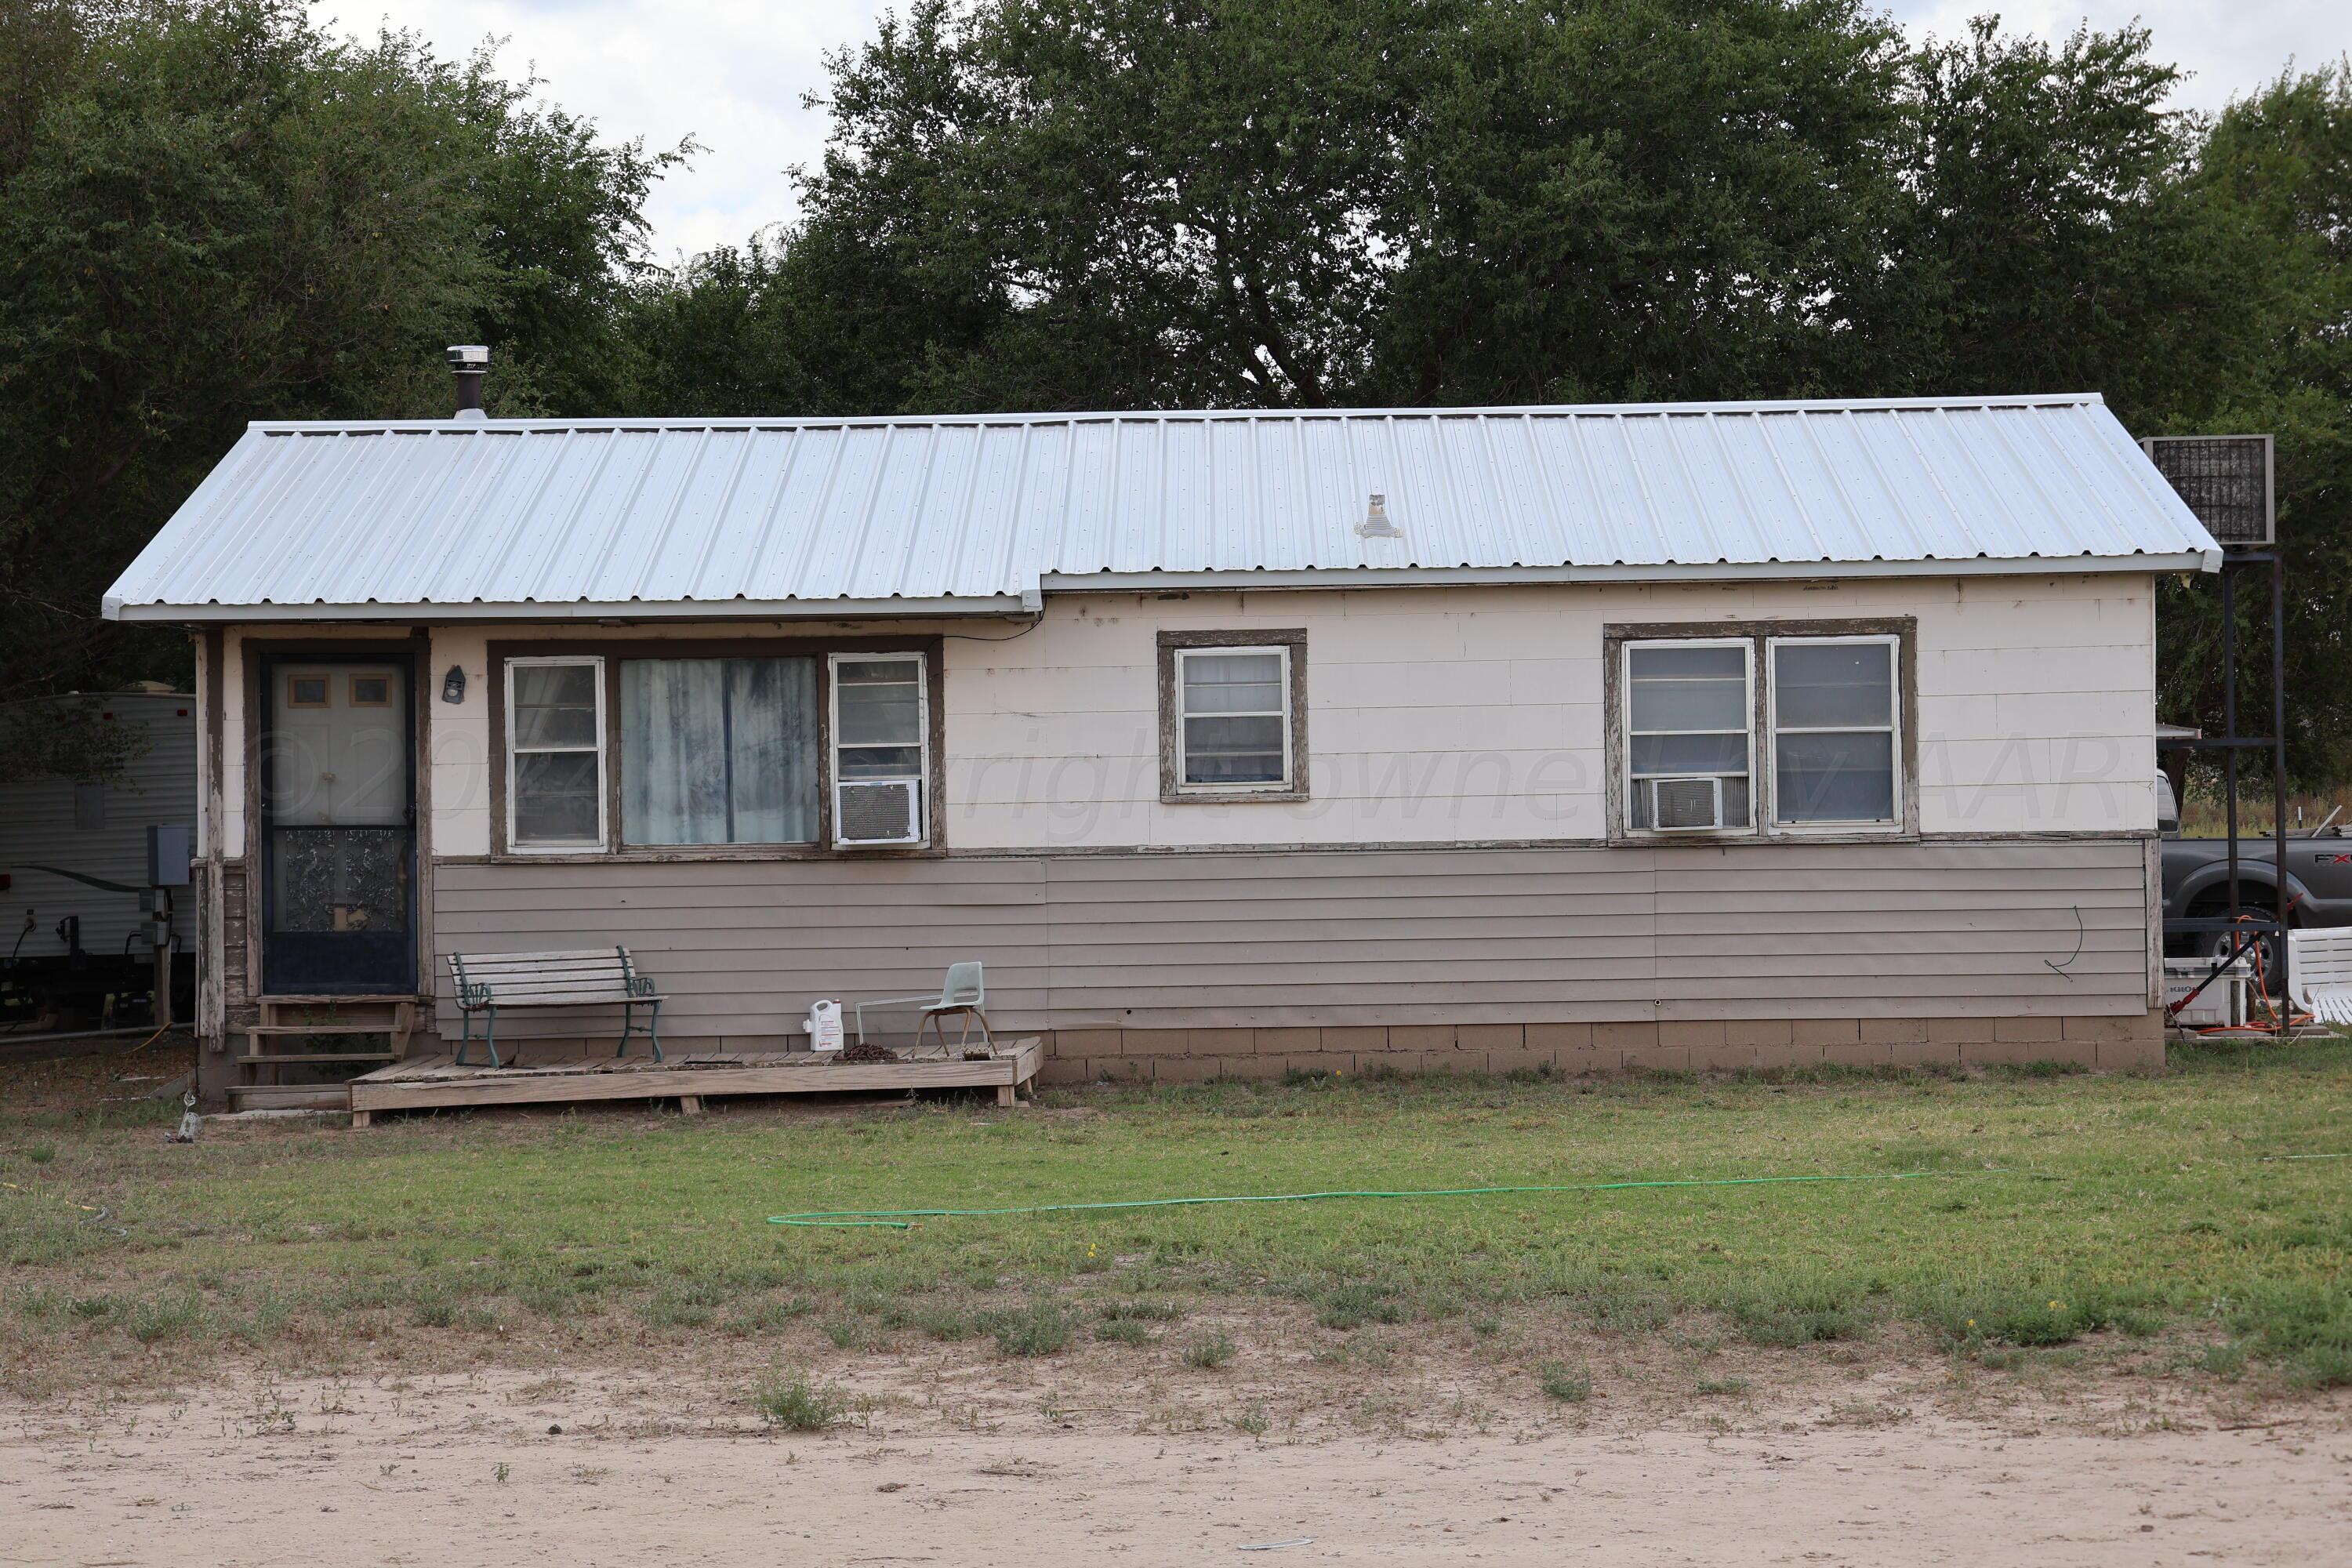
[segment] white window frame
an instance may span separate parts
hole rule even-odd
[[[1202,646],[1174,648],[1171,700],[1173,709],[1174,791],[1181,795],[1244,796],[1297,793],[1300,786],[1295,778],[1293,692],[1291,647],[1286,644],[1257,646]],[[1279,660],[1277,685],[1280,705],[1282,775],[1278,781],[1249,783],[1192,783],[1188,781],[1187,720],[1185,667],[1189,659],[1197,656],[1222,657],[1238,655],[1275,655]],[[1204,714],[1200,717],[1233,718],[1278,716],[1263,711]]]
[[[831,817],[827,837],[830,847],[841,851],[929,845],[932,822],[930,731],[928,657],[921,652],[828,652],[826,668],[827,746],[822,761],[830,798]],[[918,697],[917,763],[912,773],[880,779],[843,779],[839,756],[842,746],[839,705],[839,668],[845,660],[863,663],[895,662],[913,666]],[[892,783],[910,779],[914,784],[915,809],[912,836],[903,840],[863,840],[845,842],[841,838],[840,793],[845,784]]]
[[[1814,635],[1768,636],[1765,652],[1764,746],[1772,776],[1770,792],[1762,819],[1774,837],[1795,837],[1864,834],[1901,835],[1907,826],[1905,773],[1902,638],[1894,634]],[[1778,721],[1777,650],[1782,646],[1874,645],[1887,649],[1889,692],[1889,723],[1885,725],[1788,726],[1788,734],[1874,732],[1884,730],[1890,736],[1891,818],[1789,823],[1779,821],[1778,737],[1783,731]]]
[[[1755,643],[1753,637],[1647,637],[1622,642],[1618,658],[1620,776],[1622,788],[1620,828],[1627,837],[1666,842],[1713,837],[1760,837],[1769,808],[1759,770],[1758,673]],[[1634,809],[1643,777],[1724,776],[1679,774],[1635,775],[1633,765],[1633,737],[1632,659],[1635,650],[1688,647],[1725,647],[1741,649],[1744,675],[1743,710],[1746,720],[1748,823],[1744,826],[1719,827],[1712,833],[1666,830],[1634,826]],[[1644,734],[1719,734],[1727,731],[1643,731]]]
[[[506,803],[505,820],[506,851],[518,855],[568,855],[604,853],[610,846],[607,725],[604,660],[602,655],[548,655],[509,658],[504,666]],[[516,672],[520,669],[551,667],[586,667],[593,671],[597,835],[594,843],[524,844],[516,831],[518,760],[524,755],[583,753],[587,747],[524,747],[519,741],[516,721]]]

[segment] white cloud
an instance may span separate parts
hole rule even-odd
[[[657,189],[648,210],[661,259],[734,242],[791,215],[794,197],[784,170],[818,159],[827,126],[825,113],[803,107],[803,95],[824,87],[824,54],[874,36],[879,0],[698,0],[690,5],[650,0],[315,0],[312,15],[345,32],[372,32],[381,23],[419,33],[444,55],[462,56],[491,37],[504,38],[499,58],[509,75],[534,69],[549,100],[595,120],[607,138],[643,137],[650,147],[670,146],[690,134],[706,149]],[[2105,30],[2142,16],[2153,29],[2155,52],[2194,73],[2176,96],[2180,106],[2212,110],[2271,79],[2291,57],[2311,68],[2352,51],[2352,8],[2336,0],[2014,0],[2000,10],[2007,28],[2060,38],[2085,16]],[[1969,16],[1992,8],[1988,0],[1891,0],[1893,11],[1914,35],[1960,36]]]

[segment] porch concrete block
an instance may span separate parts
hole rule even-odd
[[[1859,1043],[1862,1038],[1860,1019],[1846,1017],[1843,1018],[1814,1018],[1791,1020],[1791,1041],[1795,1044],[1824,1047],[1830,1046]]]
[[[1754,1047],[1754,1067],[1760,1070],[1789,1069],[1820,1066],[1824,1058],[1824,1052],[1829,1047],[1784,1044],[1759,1044]]]
[[[1487,1051],[1521,1048],[1526,1043],[1526,1026],[1512,1024],[1475,1024],[1458,1026],[1456,1032],[1456,1048],[1467,1051]]]
[[[1556,1070],[1566,1076],[1589,1077],[1619,1075],[1624,1071],[1623,1052],[1589,1045],[1563,1048],[1555,1053]]]
[[[2093,1042],[2096,1067],[2101,1070],[2162,1069],[2167,1066],[2166,1045],[2160,1036],[2153,1039]]]
[[[2068,1016],[2062,1020],[2063,1038],[2095,1043],[2161,1042],[2163,1027],[2161,1012],[2147,1011],[2122,1016]]]
[[[1479,1058],[1449,1047],[1414,1052],[1391,1052],[1387,1059],[1402,1072],[1412,1075],[1426,1076],[1475,1072],[1480,1070]]]
[[[1891,1064],[1899,1067],[1958,1067],[1962,1059],[1963,1047],[1958,1042],[1931,1040],[1919,1043],[1889,1043],[1886,1047]]]
[[[1050,1054],[1077,1057],[1110,1056],[1122,1054],[1121,1031],[1115,1028],[1057,1030],[1048,1038],[1047,1048]]]
[[[1288,1054],[1282,1058],[1283,1069],[1286,1073],[1297,1072],[1301,1073],[1322,1072],[1355,1075],[1355,1055],[1346,1052],[1322,1051],[1307,1051]]]
[[[1528,1047],[1562,1050],[1591,1050],[1594,1041],[1594,1026],[1588,1023],[1545,1023],[1526,1025],[1526,1042]]]
[[[1626,1049],[1623,1054],[1623,1070],[1629,1073],[1656,1072],[1684,1072],[1693,1070],[1690,1047],[1654,1045],[1645,1047]]]
[[[1758,1047],[1759,1052],[1768,1047],[1784,1047],[1795,1044],[1794,1021],[1786,1019],[1729,1021],[1726,1026],[1727,1043],[1737,1045],[1743,1044]]]
[[[1927,1020],[1928,1042],[1942,1045],[1962,1045],[1990,1042],[1995,1037],[1993,1019],[1986,1017],[1931,1017]]]
[[[2063,1018],[2053,1016],[2002,1016],[1993,1020],[1993,1040],[2000,1043],[2055,1041],[2063,1038]]]
[[[1857,1020],[1860,1039],[1864,1044],[1898,1042],[1911,1044],[1925,1043],[1928,1037],[1927,1022],[1925,1018],[1864,1018]]]
[[[1727,1043],[1727,1026],[1723,1020],[1660,1020],[1655,1026],[1658,1044],[1664,1047],[1722,1047]]]
[[[1389,1048],[1389,1029],[1383,1026],[1325,1026],[1319,1030],[1321,1050],[1347,1051],[1360,1055],[1381,1053]]]
[[[1128,1057],[1150,1059],[1181,1058],[1188,1054],[1186,1031],[1171,1029],[1158,1030],[1124,1029],[1118,1032],[1118,1054]]]
[[[1270,1053],[1285,1056],[1298,1053],[1315,1053],[1323,1049],[1320,1028],[1312,1026],[1256,1027],[1253,1032],[1253,1049],[1260,1054]]]
[[[1087,1065],[1092,1068],[1088,1080],[1122,1084],[1137,1084],[1155,1081],[1153,1064],[1148,1060],[1117,1056],[1087,1058]]]
[[[1882,1040],[1825,1045],[1819,1047],[1820,1059],[1823,1064],[1862,1068],[1875,1068],[1894,1065],[1893,1052],[1898,1048],[1919,1048],[1927,1045],[1924,1038],[1917,1040],[1895,1041]],[[1924,1037],[1924,1023],[1921,1032]]]
[[[1389,1049],[1402,1053],[1443,1050],[1451,1050],[1456,1047],[1456,1026],[1452,1025],[1414,1025],[1411,1026],[1390,1026],[1389,1032]]]
[[[1757,1051],[1754,1046],[1717,1043],[1694,1045],[1686,1047],[1689,1068],[1696,1071],[1735,1071],[1753,1068],[1757,1064]]]
[[[1559,1053],[1552,1048],[1524,1044],[1519,1046],[1491,1048],[1485,1053],[1486,1072],[1496,1074],[1521,1071],[1557,1070]]]
[[[1616,1053],[1631,1066],[1630,1053],[1654,1049],[1659,1044],[1658,1025],[1654,1022],[1614,1022],[1593,1024],[1593,1044],[1605,1054]]]
[[[2022,1066],[2040,1061],[2060,1061],[2081,1060],[2084,1066],[2095,1065],[2090,1058],[2092,1048],[2080,1042],[2071,1044],[2058,1040],[1998,1040],[1968,1044],[1960,1047],[1961,1059],[1968,1064],[1981,1066]]]

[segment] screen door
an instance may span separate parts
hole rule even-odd
[[[414,934],[415,830],[412,662],[402,658],[312,659],[276,657],[265,661],[260,789],[264,861],[262,963],[265,992],[277,995],[414,994],[417,985]]]

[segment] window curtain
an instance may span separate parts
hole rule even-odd
[[[816,684],[814,660],[806,658],[631,659],[622,665],[621,711],[624,835],[626,843],[646,846],[811,842],[816,837]]]

